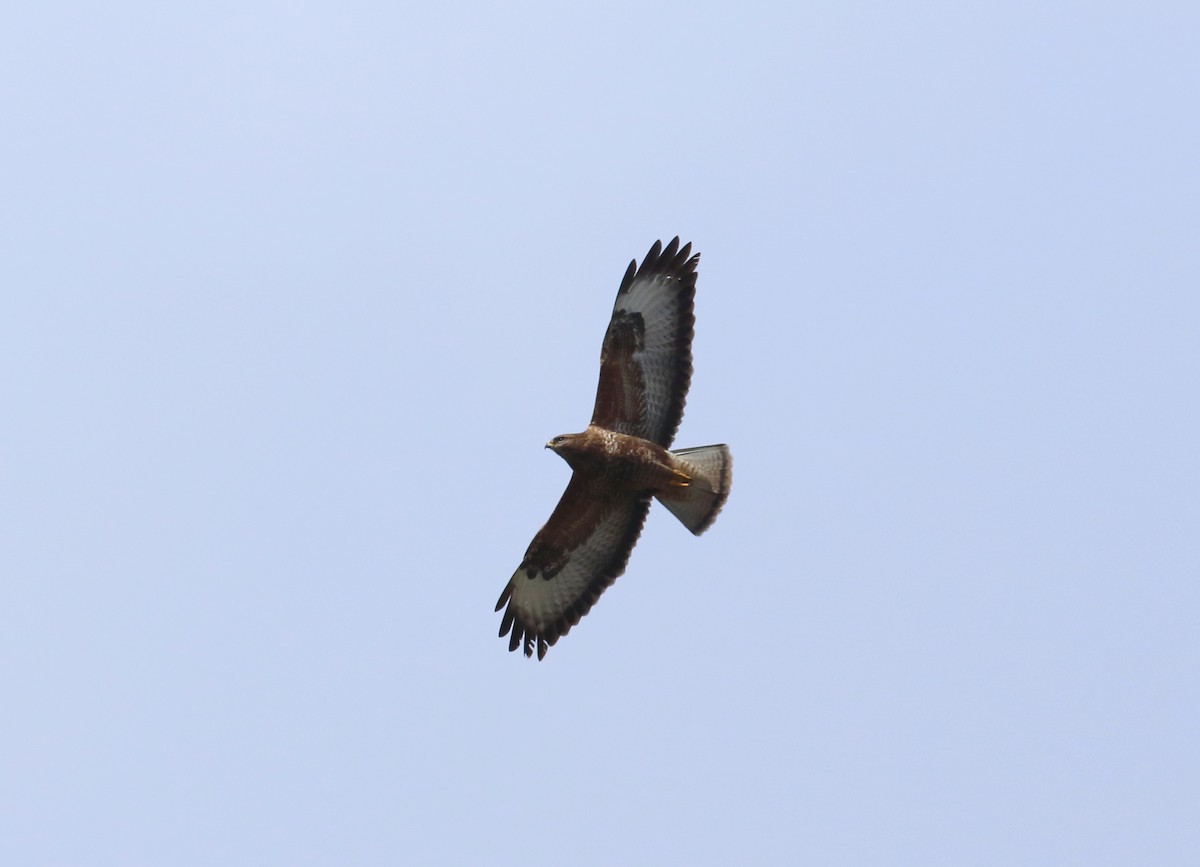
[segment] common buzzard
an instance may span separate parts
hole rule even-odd
[[[693,305],[699,256],[676,238],[665,247],[656,241],[639,266],[632,260],[621,283],[602,347],[600,376],[593,416],[585,432],[556,436],[546,444],[570,465],[574,473],[553,514],[534,538],[496,605],[497,612],[506,605],[499,636],[510,634],[509,651],[522,647],[528,658],[536,647],[539,659],[588,612],[606,588],[622,574],[642,528],[652,498],[656,498],[697,536],[711,525],[729,494],[733,460],[726,444],[669,451],[682,417],[692,372]]]

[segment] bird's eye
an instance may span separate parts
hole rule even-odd
[[[565,437],[560,435],[554,437],[552,441],[556,444],[559,444],[565,441]]]

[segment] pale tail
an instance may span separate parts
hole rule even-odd
[[[692,533],[699,535],[711,525],[728,497],[732,479],[732,456],[727,446],[722,444],[676,450],[670,453],[677,458],[677,468],[691,476],[690,484],[658,495],[659,501],[677,517]]]

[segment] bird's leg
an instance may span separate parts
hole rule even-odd
[[[688,474],[676,469],[671,470],[673,477],[669,484],[673,487],[688,487],[692,480]]]

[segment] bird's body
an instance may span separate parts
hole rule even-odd
[[[640,265],[631,263],[622,282],[602,348],[600,380],[591,424],[580,433],[555,436],[547,445],[571,465],[573,476],[551,517],[535,537],[496,605],[497,612],[507,604],[500,629],[501,637],[511,632],[509,650],[522,646],[526,655],[544,657],[548,647],[569,631],[623,571],[643,525],[651,500],[657,498],[697,536],[710,526],[729,494],[732,458],[724,444],[669,451],[681,418],[692,371],[693,302],[698,258],[676,238],[664,249],[657,241]]]
[[[670,487],[686,483],[687,476],[675,468],[675,461],[668,450],[649,440],[589,425],[582,433],[556,436],[547,446],[564,459],[573,470],[591,473],[604,473],[607,481],[614,491],[636,494],[643,492],[655,494]]]

